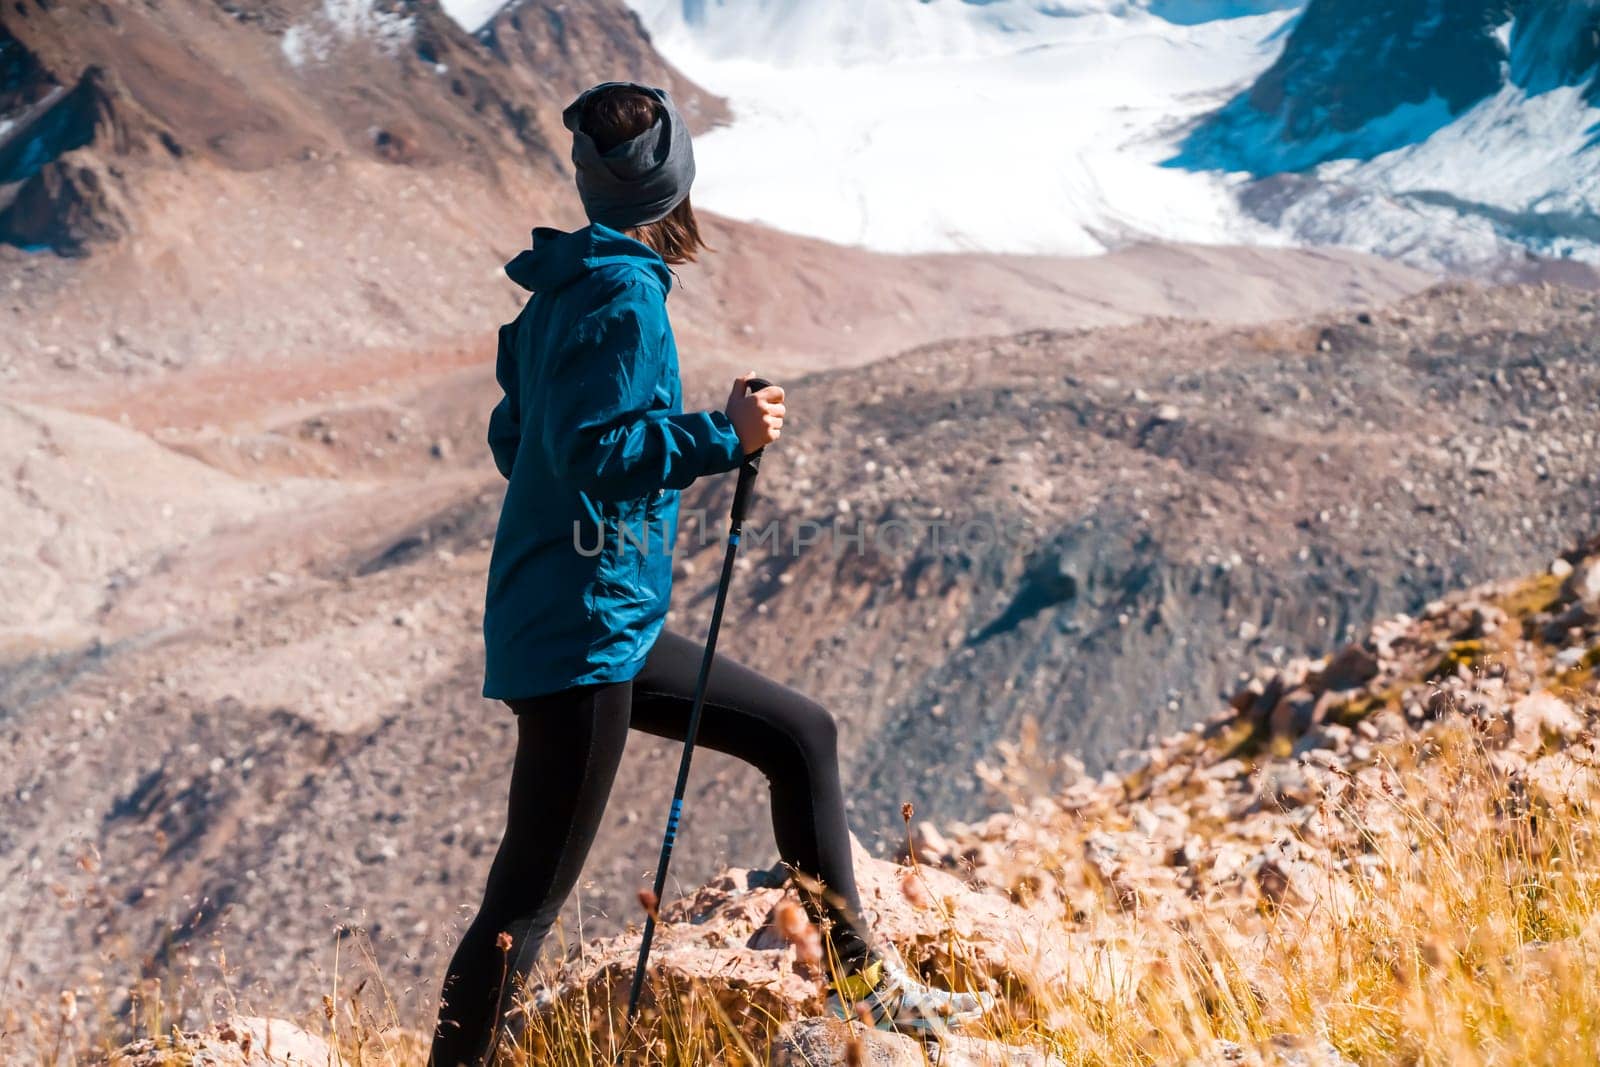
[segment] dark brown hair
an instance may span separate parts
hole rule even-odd
[[[660,116],[656,101],[642,93],[622,86],[597,93],[585,103],[581,123],[602,154],[649,129]],[[702,237],[688,196],[666,216],[656,221],[625,229],[625,234],[651,247],[670,265],[695,261],[698,249],[711,250]]]

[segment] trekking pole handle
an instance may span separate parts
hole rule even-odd
[[[730,533],[736,536],[740,530],[753,497],[753,490],[764,449],[760,449],[745,456],[741,462],[731,510]],[[773,383],[761,378],[752,378],[747,381],[747,394],[757,393]]]

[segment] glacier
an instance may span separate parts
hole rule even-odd
[[[1129,0],[929,0],[631,0],[662,53],[697,82],[730,100],[735,120],[697,140],[696,202],[724,214],[830,240],[894,252],[970,250],[1079,255],[1150,237],[1206,243],[1276,240],[1273,233],[1236,208],[1230,177],[1162,168],[1174,128],[1218,105],[1274,59],[1277,34],[1296,9],[1279,3],[1232,4],[1231,17],[1174,21]]]
[[[733,121],[698,137],[695,203],[725,215],[829,240],[893,252],[983,251],[1084,256],[1141,240],[1341,246],[1375,252],[1435,270],[1487,273],[1530,255],[1600,264],[1600,117],[1585,34],[1600,3],[1522,0],[1519,19],[1482,29],[1437,23],[1447,8],[1419,0],[1417,22],[1375,44],[1356,35],[1311,55],[1312,75],[1359,79],[1381,76],[1368,49],[1405,56],[1430,34],[1482,34],[1505,61],[1464,102],[1455,83],[1444,95],[1398,91],[1392,109],[1368,108],[1351,128],[1320,116],[1316,99],[1301,100],[1294,130],[1271,113],[1250,111],[1251,94],[1307,19],[1340,27],[1343,0],[964,0],[627,0],[666,59],[730,103]],[[445,9],[473,29],[494,13],[489,0],[449,0]],[[1220,128],[1204,154],[1191,151],[1207,128]]]

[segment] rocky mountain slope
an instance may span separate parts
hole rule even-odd
[[[82,253],[92,240],[137,232],[140,210],[170,173],[215,167],[245,173],[342,155],[416,167],[462,165],[502,180],[567,174],[558,110],[592,77],[593,57],[613,56],[614,66],[670,85],[701,129],[722,116],[721,103],[696,89],[656,56],[636,21],[619,2],[597,3],[582,20],[553,20],[547,6],[532,0],[502,13],[483,43],[468,35],[434,4],[403,1],[198,4],[187,0],[167,0],[130,9],[93,3],[14,5],[0,29],[5,91],[0,100],[0,236],[10,243]]]
[[[450,371],[479,359],[525,295],[500,273],[535,224],[581,225],[557,113],[575,91],[601,77],[632,77],[670,86],[702,133],[726,108],[660,58],[637,19],[617,1],[576,6],[531,0],[500,8],[471,34],[430,3],[215,5],[168,0],[128,10],[76,3],[12,6],[0,18],[0,234],[1,383],[82,408],[127,410],[139,391],[218,394],[255,407],[324,397],[402,368]],[[1275,250],[1132,248],[1108,263],[1006,255],[887,257],[706,217],[716,256],[683,274],[675,305],[685,359],[726,370],[759,359],[773,372],[859,363],[931,339],[1170,313],[1256,320],[1415,290],[1427,276],[1365,257]]]
[[[930,1049],[937,1063],[1297,1063],[1401,1062],[1452,1036],[1445,1025],[1369,1009],[1430,981],[1436,1019],[1453,1009],[1449,958],[1470,955],[1468,915],[1425,912],[1474,903],[1491,924],[1520,896],[1517,884],[1471,885],[1474,861],[1493,858],[1519,866],[1507,836],[1561,850],[1575,866],[1588,854],[1600,784],[1595,737],[1600,708],[1600,540],[1559,557],[1548,575],[1491,584],[1430,603],[1417,616],[1385,620],[1332,655],[1259,669],[1222,710],[1142,751],[1121,773],[1085,776],[1082,764],[1028,730],[976,772],[1010,807],[972,826],[913,826],[899,865],[861,859],[865,901],[885,942],[914,968],[946,984],[991,989],[1009,1001],[988,1034]],[[822,1039],[827,1023],[791,1021],[819,1012],[817,971],[789,914],[781,872],[729,871],[667,910],[656,981],[715,998],[759,1047],[777,1035],[778,1058],[817,1064],[848,1063],[847,1038]],[[1530,905],[1503,977],[1478,977],[1490,1002],[1515,982],[1572,996],[1600,949],[1600,903],[1577,870],[1519,864],[1546,899]],[[560,1030],[590,1023],[604,1048],[607,1012],[619,1012],[634,941],[626,936],[579,946],[550,981],[564,998],[529,1043],[570,1041]],[[1372,981],[1367,1005],[1343,1004],[1336,982],[1359,982],[1360,953],[1415,933],[1449,939],[1414,958],[1394,957],[1392,984]],[[1118,1016],[1155,1023],[1171,995],[1249,999],[1254,1009],[1193,1007],[1145,1031]],[[1571,1033],[1522,1040],[1529,1058],[1542,1043],[1580,1059],[1598,1035]],[[1456,1062],[1479,1062],[1503,1037],[1490,1031],[1456,1046]],[[875,1062],[922,1063],[922,1051],[902,1037]],[[1001,1046],[981,1038],[1026,1033],[1033,1049]],[[1237,1040],[1215,1039],[1234,1011],[1241,1015]],[[1429,866],[1445,859],[1462,868],[1454,878]]]
[[[926,1044],[819,1017],[825,967],[783,870],[730,869],[663,909],[641,1042],[621,1022],[636,943],[634,934],[576,944],[546,977],[553,1003],[532,1015],[514,1062],[612,1056],[631,1047],[646,1063],[742,1056],[775,1063],[923,1065],[1111,1063],[1345,1065],[1449,1058],[1452,1063],[1491,1063],[1509,1046],[1525,1062],[1581,1062],[1594,1055],[1600,1035],[1583,1020],[1600,946],[1600,901],[1585,876],[1600,797],[1600,539],[1557,558],[1545,576],[1493,583],[1431,602],[1416,616],[1384,620],[1332,655],[1260,668],[1220,711],[1142,751],[1121,773],[1085,776],[1082,763],[1025,732],[976,771],[1006,808],[978,823],[937,827],[905,811],[906,843],[895,863],[857,855],[864,902],[883,946],[933,981],[998,993],[1003,1006],[980,1031]],[[181,1048],[243,1063],[273,1025],[282,1049],[326,1049],[288,1024],[246,1018],[175,1038]],[[332,1029],[376,1062],[402,1063],[416,1040],[399,1019],[361,1005],[359,991]],[[160,1043],[146,1040],[124,1050],[128,1066],[159,1063]]]
[[[1600,366],[1588,336],[1594,298],[1564,289],[1444,289],[1385,310],[1314,324],[1219,332],[1167,322],[1099,332],[1047,331],[980,343],[929,345],[863,371],[795,382],[795,438],[774,454],[764,499],[784,521],[782,550],[753,550],[749,648],[756,659],[791,665],[800,684],[847,714],[864,822],[884,826],[905,798],[943,816],[972,803],[979,785],[944,769],[973,762],[1034,717],[1048,747],[1070,749],[1098,768],[1147,736],[1191,722],[1251,659],[1330,650],[1378,615],[1415,608],[1446,590],[1555,552],[1566,531],[1591,523],[1600,493],[1591,455],[1600,434]],[[796,551],[793,534],[801,522],[867,534],[864,545],[824,535]],[[806,433],[812,425],[832,429],[826,445]]]
[[[1036,719],[1043,743],[1102,767],[1122,749],[1205,715],[1246,664],[1332,650],[1380,612],[1415,609],[1449,586],[1537,565],[1594,516],[1597,418],[1592,296],[1558,289],[1440,290],[1396,306],[1277,326],[1227,327],[1172,321],[934,344],[878,366],[791,379],[793,425],[764,468],[756,525],[778,521],[788,548],[747,544],[724,650],[820,697],[841,717],[857,828],[873,852],[894,847],[902,800],[939,819],[970,819],[988,803],[970,768]],[[18,463],[0,501],[25,543],[7,548],[8,661],[0,686],[0,910],[14,917],[15,977],[44,990],[95,971],[109,982],[212,974],[224,946],[234,988],[261,1005],[320,995],[351,927],[365,928],[401,1003],[424,1004],[497,841],[511,720],[479,697],[481,581],[500,488],[480,446],[489,371],[388,368],[317,405],[243,401],[273,379],[226,380],[237,407],[178,375],[99,417],[8,401],[3,433]],[[630,753],[582,891],[582,929],[597,932],[627,919],[650,860],[673,770],[672,747],[642,738]],[[726,862],[771,859],[762,785],[747,771],[709,753],[698,762],[676,871],[692,885]],[[888,545],[819,541],[792,552],[799,524],[895,518],[1022,525],[1017,544]],[[673,626],[702,631],[717,551],[686,524]],[[706,485],[687,504],[721,515],[727,486]]]
[[[478,345],[513,308],[517,293],[498,271],[537,221],[570,226],[578,221],[559,110],[593,78],[597,57],[609,57],[608,72],[669,85],[701,131],[723,116],[722,105],[657,57],[640,25],[618,1],[586,5],[584,18],[560,18],[535,0],[507,9],[483,39],[468,34],[431,2],[202,3],[166,0],[132,7],[84,2],[10,5],[0,17],[0,254],[6,324],[0,379],[12,385],[50,379],[72,392],[106,374],[149,379],[191,365],[325,363],[376,355],[448,362],[461,345]]]

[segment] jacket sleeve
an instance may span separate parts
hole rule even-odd
[[[490,414],[487,438],[495,464],[500,473],[509,480],[512,474],[516,455],[521,442],[519,380],[517,369],[516,333],[518,320],[500,327],[496,366],[496,378],[505,394]]]
[[[572,483],[596,500],[627,500],[665,488],[682,489],[701,476],[735,469],[744,456],[736,434],[724,412],[709,412],[669,415],[653,406],[656,385],[665,369],[666,314],[661,295],[640,282],[615,288],[605,300],[574,323],[551,366],[547,417],[542,427],[543,443],[558,476]]]

